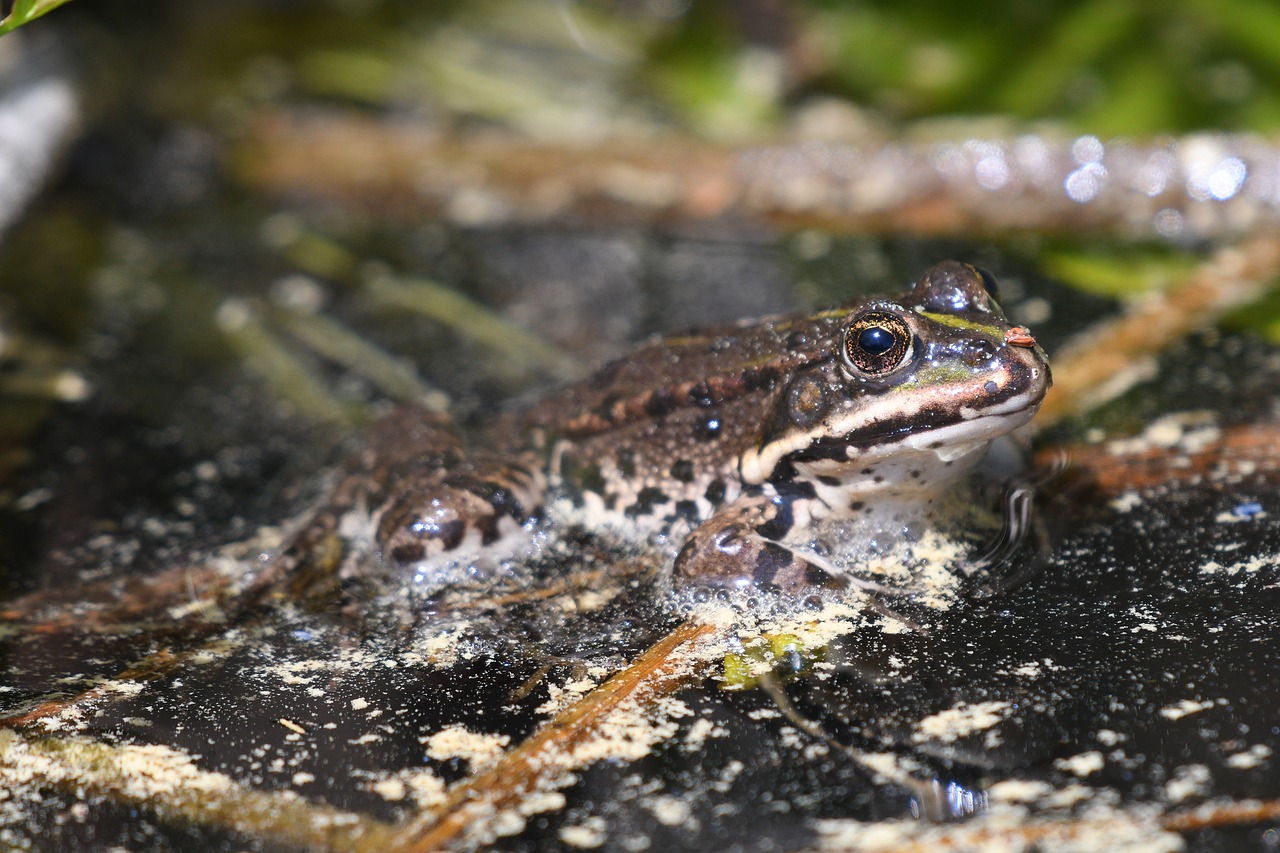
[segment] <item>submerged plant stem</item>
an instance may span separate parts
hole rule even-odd
[[[1154,357],[1195,331],[1211,327],[1229,311],[1259,299],[1280,275],[1280,236],[1270,232],[1220,250],[1166,292],[1135,302],[1121,317],[1097,325],[1056,354],[1053,361],[1054,383],[1038,417],[1037,425],[1042,428],[1070,414],[1090,410],[1114,398],[1154,374]]]
[[[599,728],[611,714],[626,705],[648,706],[699,676],[698,669],[685,654],[689,646],[716,630],[710,624],[686,621],[646,651],[636,661],[545,725],[542,729],[506,755],[488,771],[453,788],[447,805],[412,822],[395,840],[392,849],[401,853],[422,853],[441,849],[461,837],[479,815],[517,805],[518,801],[567,769],[555,759],[599,735]]]
[[[166,747],[129,745],[112,746],[80,738],[28,738],[0,729],[0,779],[39,779],[41,784],[80,799],[102,797],[111,802],[148,809],[175,823],[209,826],[253,838],[258,844],[314,849],[377,851],[393,836],[393,828],[385,823],[329,807],[313,804],[290,794],[258,791],[246,788],[224,775],[200,769],[189,757]]]
[[[410,368],[346,327],[322,315],[285,311],[280,311],[277,318],[288,332],[319,354],[366,378],[380,389],[400,402],[414,403],[436,412],[445,412],[448,408],[448,398],[444,393],[428,385]]]
[[[554,377],[563,380],[577,378],[582,372],[577,360],[537,336],[515,325],[486,307],[451,289],[426,279],[398,280],[380,276],[369,283],[369,294],[377,302],[410,310],[451,326],[463,335],[493,350],[522,374],[531,370],[544,370]]]

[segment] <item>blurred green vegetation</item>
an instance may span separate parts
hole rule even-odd
[[[1280,128],[1280,6],[1261,0],[1149,2],[1142,0],[1031,3],[1015,0],[975,7],[928,0],[914,2],[813,0],[799,4],[730,2],[556,3],[539,0],[488,1],[408,12],[396,3],[382,4],[384,29],[379,35],[358,24],[327,45],[313,44],[297,62],[297,82],[312,93],[373,103],[413,100],[522,124],[519,118],[541,110],[551,126],[566,128],[565,113],[588,102],[626,112],[643,108],[714,139],[740,139],[777,130],[797,106],[819,97],[841,98],[890,123],[956,116],[1001,116],[1105,136],[1184,132],[1199,129],[1265,132]]]
[[[1019,120],[1044,121],[1104,136],[1180,132],[1197,129],[1272,131],[1280,127],[1280,6],[1263,0],[1179,0],[1163,3],[1135,0],[1031,3],[1017,0],[974,6],[927,0],[917,2],[813,0],[805,4],[697,3],[655,38],[648,53],[652,91],[690,122],[724,129],[777,120],[790,102],[818,94],[844,98],[894,122],[955,115],[1000,115]],[[776,86],[763,82],[762,55],[778,59]]]
[[[1086,293],[1117,298],[1131,298],[1153,291],[1164,289],[1193,270],[1199,258],[1194,252],[1172,247],[1134,246],[1111,247],[1091,246],[1047,246],[1040,254],[1040,265],[1045,273],[1067,283]]]
[[[585,90],[616,84],[674,119],[718,139],[758,133],[785,121],[790,106],[814,96],[840,97],[892,122],[958,115],[1000,115],[1019,120],[1046,121],[1105,136],[1209,129],[1269,131],[1280,128],[1280,6],[1267,0],[1172,0],[1103,0],[1039,2],[1012,0],[975,7],[932,0],[910,2],[815,0],[803,3],[654,0],[644,3],[489,0],[460,4],[351,3],[315,2],[314,11],[221,4],[220,17],[235,24],[211,27],[227,58],[240,38],[246,50],[289,57],[291,79],[305,90],[370,103],[420,99],[495,117],[570,104]],[[0,24],[0,33],[27,24],[67,0],[18,0]],[[551,68],[587,58],[606,61],[582,66],[569,87]]]
[[[12,5],[7,14],[0,18],[0,36],[37,18],[68,2],[68,0],[16,0]],[[10,4],[2,4],[0,10],[8,8]]]
[[[1200,129],[1271,131],[1280,126],[1280,6],[1261,0],[1147,2],[1143,0],[1102,0],[1030,3],[1017,0],[974,6],[926,0],[915,2],[817,0],[787,8],[786,25],[770,30],[773,37],[783,34],[782,53],[790,62],[783,98],[822,93],[846,98],[896,121],[948,115],[1002,115],[1021,120],[1045,120],[1102,136],[1175,132]],[[668,64],[663,73],[707,76],[704,70],[731,64],[723,53],[741,48],[726,37],[725,4],[720,15],[701,12],[685,16],[655,55]],[[678,93],[696,87],[692,80],[667,88]],[[740,36],[751,29],[745,21],[736,28]]]

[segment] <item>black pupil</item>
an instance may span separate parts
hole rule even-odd
[[[892,349],[895,343],[894,335],[883,327],[873,326],[863,330],[858,337],[858,346],[865,352],[874,356],[882,355]]]

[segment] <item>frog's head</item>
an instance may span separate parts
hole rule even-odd
[[[947,261],[930,268],[900,301],[876,300],[840,310],[829,357],[794,374],[782,390],[772,419],[759,445],[742,456],[741,472],[745,481],[759,483],[769,478],[784,460],[836,477],[891,458],[915,456],[965,468],[960,460],[976,460],[990,441],[1028,422],[1036,412],[1052,380],[1044,354],[1026,329],[1009,324],[996,300],[996,283],[990,275],[964,263]]]

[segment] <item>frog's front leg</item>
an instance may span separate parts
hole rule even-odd
[[[824,566],[817,555],[805,553],[785,542],[791,530],[804,528],[814,498],[803,494],[751,494],[727,504],[692,531],[675,561],[674,578],[675,585],[708,588],[771,588],[801,595],[821,589],[842,589],[848,585],[847,579]]]

